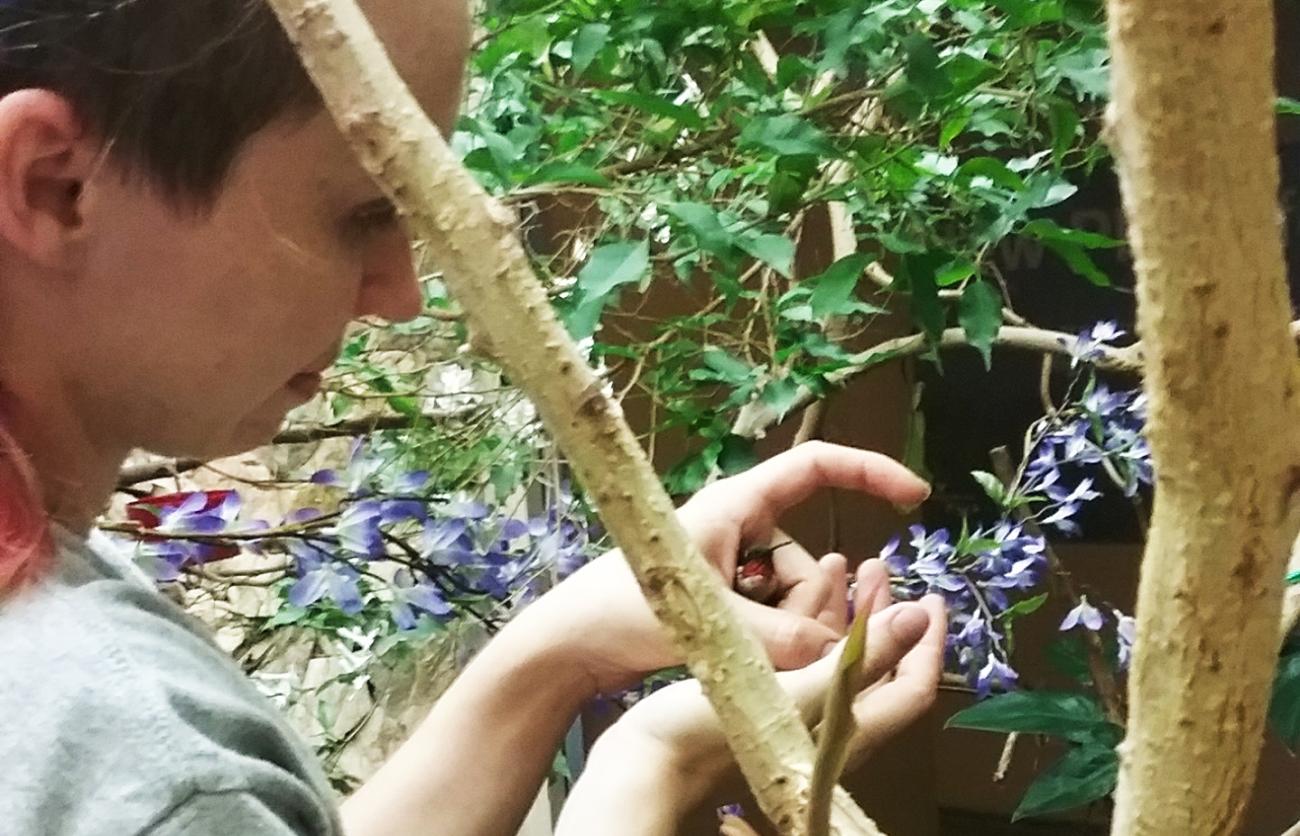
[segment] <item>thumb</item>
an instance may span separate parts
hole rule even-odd
[[[823,657],[839,641],[840,633],[811,617],[764,606],[735,594],[740,614],[756,633],[776,668],[784,670],[803,667]]]

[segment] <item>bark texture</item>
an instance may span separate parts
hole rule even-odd
[[[511,379],[527,392],[596,503],[605,524],[626,554],[654,609],[715,706],[739,764],[765,812],[784,833],[801,833],[813,755],[812,740],[792,701],[778,685],[763,650],[726,604],[721,581],[698,553],[676,519],[672,504],[619,410],[559,324],[516,236],[516,218],[483,192],[456,159],[399,78],[355,0],[268,0],[295,44],[334,117],[368,171],[407,216],[415,234],[429,244],[445,274],[445,280],[474,328],[485,334]],[[878,833],[868,818],[841,791],[836,798],[835,822],[838,833]]]
[[[1117,157],[1138,278],[1139,316],[1151,413],[1148,431],[1158,474],[1155,504],[1139,589],[1137,642],[1129,686],[1131,713],[1122,758],[1112,833],[1223,836],[1237,832],[1252,788],[1275,664],[1284,569],[1296,529],[1293,494],[1300,482],[1296,350],[1288,329],[1289,310],[1280,225],[1274,115],[1272,4],[1266,0],[1108,0],[1114,72],[1110,140]]]

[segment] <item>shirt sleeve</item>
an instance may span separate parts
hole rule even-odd
[[[155,825],[146,830],[142,836],[225,836],[230,833],[245,836],[318,836],[318,834],[297,827],[285,820],[269,805],[253,793],[246,791],[198,792],[175,808]]]

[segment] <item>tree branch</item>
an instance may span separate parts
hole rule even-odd
[[[463,411],[438,411],[413,415],[396,415],[372,416],[329,424],[294,427],[280,432],[269,443],[274,446],[309,443],[335,438],[358,437],[385,430],[408,429],[453,417]],[[181,458],[152,462],[123,468],[119,473],[117,485],[119,490],[144,482],[177,476],[203,467],[208,462],[196,459]]]
[[[1129,677],[1130,721],[1121,759],[1112,834],[1222,836],[1239,832],[1255,778],[1276,659],[1284,567],[1299,527],[1294,500],[1300,481],[1300,371],[1288,322],[1290,305],[1277,204],[1279,184],[1274,105],[1274,9],[1270,0],[1108,0],[1112,68],[1109,140],[1116,159],[1137,274],[1138,330],[1143,335],[1149,414],[1147,433],[1156,467],[1155,499],[1138,589],[1137,634]]]
[[[851,364],[828,375],[826,381],[832,385],[842,385],[852,378],[888,361],[924,353],[932,347],[923,333],[885,341],[852,357]],[[1069,356],[1077,350],[1078,338],[1068,334],[1042,329],[1013,326],[1003,326],[994,340],[993,346]],[[760,437],[772,426],[784,420],[784,416],[756,399],[743,407],[733,425],[732,432],[743,437]],[[1124,348],[1100,347],[1100,356],[1092,361],[1099,369],[1137,375],[1142,369],[1140,343]],[[938,346],[945,349],[969,346],[970,342],[961,328],[951,328],[942,332]],[[814,393],[802,386],[786,414],[800,409],[815,399]]]
[[[767,816],[785,833],[801,832],[813,753],[811,738],[790,696],[779,686],[764,651],[724,599],[724,587],[683,530],[671,502],[618,408],[558,322],[518,240],[515,217],[487,196],[456,159],[396,73],[355,0],[268,0],[299,50],[328,107],[361,160],[445,267],[445,281],[470,321],[490,338],[495,353],[515,383],[528,393],[590,495],[641,584],[649,602],[716,709],[739,764]],[[871,821],[843,796],[836,806],[836,825],[841,833],[873,832]]]

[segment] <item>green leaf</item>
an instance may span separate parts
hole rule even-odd
[[[410,417],[420,416],[421,412],[421,403],[419,398],[406,396],[392,396],[386,399],[389,407],[400,414]]]
[[[309,611],[305,608],[299,607],[285,602],[265,624],[266,628],[273,628],[295,623],[301,620],[307,616]]]
[[[692,202],[682,202],[666,206],[665,211],[687,225],[703,249],[720,257],[727,257],[733,249],[734,237],[722,224],[716,211],[711,207],[704,204]]]
[[[977,273],[977,265],[968,259],[960,258],[952,261],[938,270],[935,275],[935,283],[940,287],[947,287],[962,282]]]
[[[626,284],[639,282],[647,275],[649,268],[649,249],[647,241],[608,244],[597,247],[577,277],[577,285],[587,300],[605,296],[618,287]]]
[[[1100,270],[1084,248],[1076,244],[1058,240],[1043,240],[1044,244],[1065,261],[1067,265],[1072,271],[1086,279],[1093,284],[1100,287],[1109,287],[1111,282],[1108,276]]]
[[[1300,100],[1288,97],[1278,97],[1275,104],[1275,110],[1279,115],[1296,116],[1300,116]]]
[[[1013,821],[1032,816],[1069,809],[1093,802],[1110,794],[1116,786],[1119,762],[1114,749],[1095,743],[1073,746],[1063,758],[1040,775],[1028,789],[1012,817]]]
[[[966,127],[970,120],[970,114],[964,110],[956,115],[949,118],[943,122],[939,136],[938,144],[941,149],[947,149],[951,143]]]
[[[1054,241],[1068,243],[1091,249],[1122,247],[1126,242],[1101,234],[1078,229],[1065,228],[1048,219],[1036,219],[1024,225],[1022,232],[1044,242]]]
[[[1078,135],[1081,122],[1079,114],[1075,107],[1064,101],[1053,101],[1050,105],[1048,111],[1048,119],[1052,140],[1053,161],[1059,163],[1066,152],[1072,148]]]
[[[736,244],[748,254],[772,267],[776,272],[787,279],[792,277],[796,250],[794,242],[782,235],[764,234],[755,236],[741,236],[736,239]]]
[[[760,116],[750,120],[739,136],[739,144],[743,147],[761,146],[781,155],[813,155],[824,156],[834,153],[828,137],[816,126],[796,114],[781,114],[776,116]]]
[[[740,383],[747,380],[751,373],[751,367],[722,349],[711,347],[705,349],[701,355],[701,359],[705,366],[715,372],[723,380],[730,383]]]
[[[843,312],[844,307],[853,297],[856,286],[867,266],[875,260],[873,256],[863,253],[853,253],[836,261],[818,276],[808,280],[815,285],[810,301],[813,317],[818,320],[823,320],[830,316]]]
[[[935,276],[938,268],[949,261],[949,256],[941,253],[925,253],[904,257],[900,273],[910,294],[910,311],[913,321],[921,327],[931,342],[937,345],[946,324],[946,315],[938,296],[938,289]]]
[[[962,294],[959,304],[959,322],[971,344],[979,350],[986,369],[991,368],[991,349],[1002,323],[1002,297],[987,281],[977,280],[968,284]]]
[[[951,89],[951,82],[940,66],[940,58],[932,43],[922,34],[914,33],[903,39],[903,48],[906,54],[906,73],[908,81],[914,89],[927,99],[939,98]]]
[[[1008,733],[1013,732],[1053,735],[1073,740],[1095,737],[1110,725],[1095,700],[1083,694],[1071,692],[1037,691],[1014,691],[987,699],[953,715],[946,723],[947,728],[961,728]]]
[[[599,52],[603,49],[608,41],[610,33],[610,27],[603,23],[591,23],[582,27],[574,37],[571,60],[575,76],[581,76],[590,65]]]
[[[983,471],[972,471],[971,475],[989,497],[1000,506],[1004,505],[1006,498],[1006,488],[998,477],[991,473]]]
[[[705,126],[704,119],[692,108],[674,103],[664,98],[630,91],[597,91],[597,97],[609,104],[627,106],[652,115],[668,118],[690,130],[702,130]]]
[[[721,449],[717,458],[717,464],[719,469],[724,476],[730,476],[747,470],[757,464],[759,460],[755,447],[753,439],[729,433],[721,439]]]
[[[956,173],[959,178],[966,180],[976,177],[983,177],[995,184],[1011,191],[1020,191],[1025,189],[1026,185],[1024,179],[1009,168],[1001,161],[991,157],[976,157],[967,161],[960,166]]]
[[[595,187],[606,188],[612,185],[610,180],[598,170],[589,165],[571,162],[553,162],[544,165],[525,179],[525,185],[534,185],[544,183],[576,183]]]
[[[1295,750],[1300,740],[1300,652],[1295,652],[1280,658],[1272,690],[1272,697],[1269,709],[1269,718],[1275,730],[1288,747]]]
[[[609,294],[592,298],[585,299],[561,316],[561,320],[573,339],[580,340],[590,337],[595,333],[596,328],[605,309],[611,301]]]
[[[1020,601],[998,614],[998,618],[1006,623],[1015,619],[1029,615],[1040,609],[1048,599],[1048,592]]]
[[[772,409],[780,417],[784,417],[797,401],[800,393],[800,386],[791,376],[772,380],[762,389],[761,401]]]
[[[1087,650],[1083,639],[1073,633],[1061,637],[1050,643],[1047,648],[1046,657],[1051,666],[1064,675],[1073,679],[1083,685],[1088,686],[1093,684],[1087,656]]]

